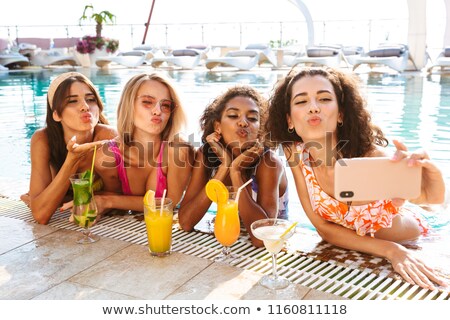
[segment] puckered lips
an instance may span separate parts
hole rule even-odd
[[[160,124],[162,121],[161,117],[157,116],[152,116],[150,120],[152,122],[150,123],[156,124]]]
[[[237,130],[236,133],[239,137],[243,138],[247,138],[249,136],[250,132],[246,129],[242,129],[244,128]]]
[[[91,122],[92,116],[92,114],[88,112],[85,112],[81,114],[81,120],[83,123],[87,123]]]
[[[311,116],[313,117],[310,117],[307,121],[308,124],[312,126],[317,126],[321,124],[322,120],[320,117],[316,116]]]

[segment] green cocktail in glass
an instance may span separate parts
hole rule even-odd
[[[91,233],[90,228],[94,223],[97,217],[97,209],[91,188],[90,178],[83,174],[78,173],[71,176],[70,179],[73,191],[73,205],[72,212],[74,223],[84,229],[83,237],[77,240],[77,243],[86,244],[95,242],[99,240],[99,237]]]

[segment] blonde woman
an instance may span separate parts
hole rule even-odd
[[[108,140],[116,136],[116,132],[112,127],[108,126],[108,122],[103,114],[103,104],[93,83],[83,74],[76,72],[68,72],[57,76],[50,84],[47,96],[47,108],[46,127],[36,131],[31,138],[31,165],[30,188],[28,193],[21,196],[22,200],[30,206],[33,216],[38,223],[47,224],[55,211],[63,202],[69,200],[70,175],[90,169],[94,145],[101,144],[103,140]]]
[[[192,166],[192,151],[189,145],[182,141],[179,137],[179,133],[183,130],[186,123],[186,117],[179,96],[170,79],[158,73],[144,73],[133,76],[126,84],[122,93],[117,112],[118,137],[103,146],[96,157],[95,168],[96,172],[102,179],[104,183],[104,195],[96,195],[96,202],[100,213],[111,208],[138,211],[143,211],[142,197],[148,189],[155,190],[157,198],[162,196],[163,190],[167,189],[167,197],[173,200],[174,205],[179,202],[190,177]]]

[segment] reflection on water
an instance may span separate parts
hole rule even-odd
[[[400,75],[360,74],[361,84],[374,120],[382,128],[389,140],[399,137],[413,150],[423,146],[438,163],[443,170],[447,183],[450,179],[450,76],[436,75],[425,77],[418,75]],[[29,140],[34,131],[45,124],[46,95],[50,81],[64,70],[45,70],[30,72],[21,71],[0,74],[0,147],[2,151],[0,157],[1,162],[0,173],[0,194],[17,197],[28,188],[28,182],[30,166],[29,159]],[[256,72],[203,71],[165,71],[176,83],[181,92],[182,100],[187,111],[189,124],[187,134],[198,134],[199,128],[198,120],[203,110],[216,96],[234,84],[247,84],[253,86],[268,96],[277,80],[286,74],[286,71],[277,71],[263,70]],[[91,78],[98,88],[105,105],[105,112],[112,125],[116,125],[116,110],[122,88],[131,77],[142,70],[107,70],[86,68],[77,70]],[[291,213],[297,213],[301,211],[293,182],[291,177]],[[432,224],[438,225],[449,221],[448,214],[444,217],[439,215]],[[309,224],[303,216],[301,223]],[[197,135],[194,141],[199,141]]]

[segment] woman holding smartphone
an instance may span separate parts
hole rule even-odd
[[[387,157],[385,148],[388,142],[381,130],[371,122],[371,118],[359,89],[355,76],[334,69],[324,68],[306,68],[297,73],[290,73],[278,83],[270,100],[268,121],[265,127],[274,143],[281,143],[292,171],[301,203],[308,217],[322,238],[329,243],[345,248],[364,252],[388,259],[396,271],[408,282],[425,288],[434,289],[433,281],[441,286],[447,284],[435,271],[413,255],[410,251],[400,244],[403,241],[414,239],[428,231],[426,225],[414,213],[403,207],[404,199],[384,199],[367,203],[356,202],[350,203],[339,202],[334,195],[334,165],[337,159],[364,157]],[[407,157],[409,166],[422,166],[422,178],[421,195],[416,199],[407,199],[417,203],[435,204],[444,202],[445,186],[441,172],[430,160],[426,152],[422,151],[411,153],[403,143],[394,140],[396,151],[391,161],[399,161]]]

